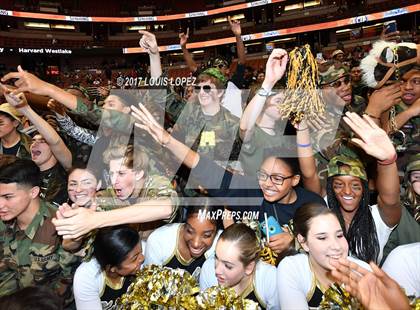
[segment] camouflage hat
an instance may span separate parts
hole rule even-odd
[[[335,67],[335,65],[331,65],[325,72],[321,72],[320,75],[320,85],[324,85],[329,84],[339,79],[344,76],[349,75],[348,69],[346,67],[342,66],[338,68]]]
[[[420,170],[420,153],[413,155],[409,157],[407,166],[406,171],[407,172],[415,171]]]
[[[8,103],[4,103],[0,105],[0,112],[6,114],[10,116],[21,123],[22,125],[23,120],[23,116],[21,113]]]
[[[361,179],[367,181],[367,175],[364,167],[362,163],[359,159],[353,158],[348,157],[343,155],[337,155],[330,160],[328,164],[328,177],[343,175],[348,175],[360,178]]]
[[[224,66],[229,67],[229,63],[226,59],[219,57],[215,59],[214,60],[212,64],[213,68],[214,67]]]
[[[207,69],[200,74],[203,74],[208,75],[213,77],[217,79],[224,85],[226,85],[227,81],[226,77],[221,73],[219,69],[215,68],[209,68]]]

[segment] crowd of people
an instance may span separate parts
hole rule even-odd
[[[246,56],[239,22],[228,19],[236,41],[238,63],[233,73],[226,58],[217,57],[201,65],[196,63],[187,48],[188,32],[179,35],[185,61],[196,83],[183,86],[181,92],[172,85],[139,85],[139,89],[100,88],[93,99],[82,85],[76,84],[64,89],[43,80],[20,67],[0,78],[0,135],[0,309],[24,309],[23,304],[31,304],[31,309],[118,309],[120,299],[143,267],[151,264],[182,269],[191,274],[202,291],[217,285],[232,289],[240,298],[252,300],[262,309],[301,309],[335,305],[343,308],[350,296],[353,309],[360,305],[367,309],[409,309],[420,297],[420,50],[414,43],[397,43],[391,35],[375,43],[367,55],[360,48],[347,58],[343,50],[335,50],[330,59],[316,58],[318,95],[326,107],[315,117],[305,110],[299,122],[289,120],[278,107],[285,100],[287,88],[294,64],[286,50],[275,48],[268,57],[265,70],[253,74],[246,66]],[[150,78],[165,80],[156,37],[148,31],[140,31],[140,45],[149,54]]]

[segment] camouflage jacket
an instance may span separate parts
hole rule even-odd
[[[29,225],[24,231],[20,230],[15,220],[0,225],[0,240],[2,247],[2,255],[0,283],[0,296],[13,292],[22,288],[30,286],[45,285],[55,290],[68,301],[70,300],[72,295],[71,286],[73,275],[78,263],[78,258],[66,251],[62,248],[60,239],[51,220],[55,215],[55,209],[47,203],[41,200],[39,210]]]
[[[412,118],[405,124],[399,129],[405,133],[406,137],[406,142],[407,150],[411,153],[416,153],[420,152],[420,116],[417,116]],[[400,102],[399,104],[395,106],[396,112],[397,114],[402,112],[408,109],[408,108],[404,103]]]
[[[123,207],[125,207],[148,200],[171,199],[173,207],[173,211],[170,219],[164,221],[172,222],[177,214],[178,208],[178,196],[169,180],[162,176],[152,175],[147,177],[144,184],[137,197],[127,199],[123,201],[118,198],[112,188],[100,191],[97,194],[97,204],[100,210],[107,211]]]
[[[216,161],[225,161],[231,158],[234,160],[238,159],[240,148],[240,141],[238,133],[239,125],[239,119],[230,113],[228,110],[221,106],[219,112],[213,116],[207,116],[203,113],[199,104],[187,104],[180,115],[174,128],[173,135],[176,139],[184,142],[187,146],[201,154],[203,154]]]
[[[19,133],[20,137],[21,137],[20,141],[21,145],[16,155],[18,157],[24,159],[31,159],[30,144],[31,146],[31,138],[27,135],[23,133]],[[0,154],[3,154],[2,144],[0,142]]]

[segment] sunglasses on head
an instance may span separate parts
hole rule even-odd
[[[342,84],[345,84],[346,85],[350,83],[350,76],[346,76],[345,75],[344,80],[342,80],[340,79],[329,84],[328,85],[335,88],[338,88],[342,86]]]
[[[205,93],[210,93],[210,92],[212,89],[210,85],[205,85],[199,86],[201,85],[195,85],[194,88],[197,92],[200,92],[202,88]]]

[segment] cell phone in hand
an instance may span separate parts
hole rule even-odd
[[[385,34],[387,34],[392,33],[397,31],[397,24],[395,20],[390,21],[386,22],[383,24],[385,29]]]

